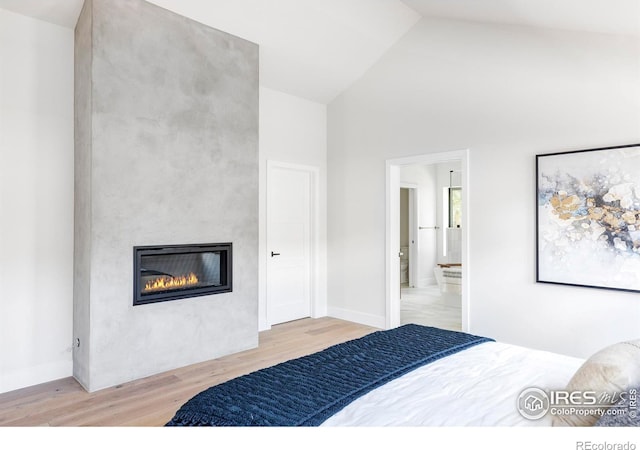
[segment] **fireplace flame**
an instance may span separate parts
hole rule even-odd
[[[198,284],[199,281],[197,276],[192,272],[189,274],[176,277],[168,276],[162,276],[150,281],[146,283],[143,291],[145,292],[163,290],[173,289]]]

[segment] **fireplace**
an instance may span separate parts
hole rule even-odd
[[[134,246],[134,289],[133,306],[137,305],[174,300],[185,298],[223,293],[232,291],[232,244],[228,243],[215,244],[174,245],[164,246]]]

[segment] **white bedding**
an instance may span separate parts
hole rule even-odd
[[[324,422],[321,426],[548,426],[552,423],[549,415],[539,420],[533,421],[523,418],[516,409],[518,395],[527,387],[538,387],[544,389],[563,389],[584,360],[542,351],[496,342],[488,342],[473,347],[426,365],[386,384],[361,397]]]

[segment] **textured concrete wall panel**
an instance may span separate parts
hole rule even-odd
[[[91,260],[91,390],[257,346],[258,252],[258,47],[254,44],[200,24],[140,0],[93,0],[93,95]],[[233,242],[234,292],[132,307],[132,247],[136,245]]]

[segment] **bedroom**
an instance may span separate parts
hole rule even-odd
[[[610,343],[636,338],[640,323],[640,307],[635,294],[536,284],[534,280],[534,167],[536,154],[640,142],[637,37],[609,32],[623,29],[609,1],[601,15],[594,1],[597,25],[611,17],[615,27],[602,33],[466,21],[455,18],[421,18],[417,12],[406,11],[397,19],[407,26],[406,35],[393,28],[388,34],[404,34],[393,47],[373,58],[374,65],[333,97],[316,91],[311,100],[299,93],[301,80],[290,80],[289,93],[283,81],[260,87],[260,160],[275,159],[321,167],[325,191],[326,274],[320,274],[318,298],[324,298],[327,315],[380,327],[385,319],[385,250],[384,161],[428,153],[470,149],[469,254],[470,330],[502,341],[584,358]],[[3,72],[3,88],[17,97],[3,97],[1,122],[16,133],[4,138],[2,176],[2,342],[3,390],[11,390],[69,376],[72,370],[73,152],[73,31],[3,11],[3,56],[17,58],[14,71]],[[43,306],[40,288],[19,291],[5,280],[11,274],[28,287],[28,274],[52,285]],[[32,43],[39,34],[46,43]],[[329,64],[325,78],[333,73]],[[12,195],[21,192],[21,202]]]

